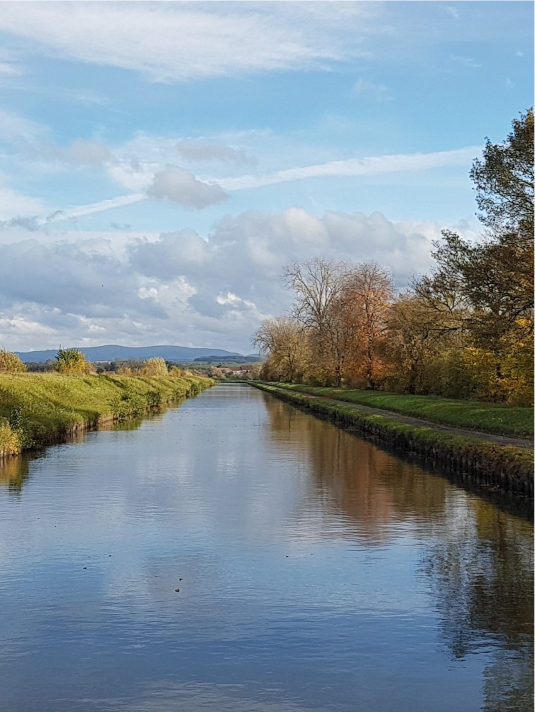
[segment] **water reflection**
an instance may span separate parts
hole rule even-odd
[[[27,463],[22,479],[16,467],[4,481],[18,483],[18,498],[0,487],[0,635],[6,643],[0,650],[0,680],[3,702],[11,712],[87,712],[95,710],[257,710],[365,712],[497,712],[529,709],[532,606],[532,547],[531,524],[419,468],[253,389],[241,386],[221,386],[185,403],[179,409],[143,422],[137,431],[119,430],[88,434],[85,440],[54,448]]]
[[[0,459],[0,487],[5,487],[11,492],[17,494],[21,492],[23,485],[29,474],[29,469],[28,460],[20,456]]]
[[[302,418],[296,410],[281,401],[274,405],[267,396],[265,401],[270,415],[272,437],[284,448],[298,442],[315,476],[317,497],[350,520],[353,526],[345,534],[363,537],[376,544],[399,535],[399,528],[392,528],[393,521],[411,524],[415,539],[426,544],[422,557],[422,569],[430,579],[440,617],[442,638],[453,659],[462,659],[483,649],[493,648],[493,655],[484,672],[485,712],[515,712],[532,709],[533,691],[533,544],[530,524],[524,519],[507,513],[488,501],[457,488],[442,477],[429,475],[416,465],[402,461],[363,441],[313,418]],[[299,430],[299,438],[289,436]]]

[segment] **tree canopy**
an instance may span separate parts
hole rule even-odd
[[[75,348],[70,348],[64,349],[60,348],[56,356],[55,370],[60,373],[75,374],[88,373],[91,369],[91,364],[87,362],[83,353]]]

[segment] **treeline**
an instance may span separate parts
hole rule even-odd
[[[512,124],[512,131],[502,144],[493,144],[487,139],[482,158],[474,160],[471,173],[484,234],[476,245],[446,229],[434,247],[435,266],[431,274],[413,280],[409,288],[397,294],[390,273],[374,262],[347,264],[319,258],[286,267],[284,278],[295,297],[291,315],[262,322],[254,341],[266,356],[260,375],[261,379],[322,385],[351,385],[355,387],[462,398],[476,398],[525,406],[533,403],[533,109],[529,110]]]
[[[118,361],[94,364],[86,359],[84,355],[80,350],[73,348],[59,348],[55,360],[44,363],[26,364],[15,354],[4,349],[0,349],[0,373],[20,373],[28,370],[34,372],[56,372],[65,374],[114,373],[121,375],[147,376],[151,377],[195,375],[190,370],[180,368],[173,364],[166,362],[163,358],[155,357],[142,361],[136,360]]]

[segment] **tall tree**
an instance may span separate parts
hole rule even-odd
[[[479,217],[487,228],[485,239],[477,244],[470,243],[451,231],[443,231],[443,241],[437,244],[434,255],[438,266],[432,276],[423,279],[416,286],[417,294],[444,311],[448,309],[457,319],[457,328],[469,326],[477,345],[497,351],[505,348],[520,332],[523,336],[533,331],[533,112],[530,108],[520,119],[513,121],[513,130],[502,144],[492,144],[488,139],[481,159],[475,160],[470,174],[475,183],[477,201],[480,211]],[[446,295],[453,296],[459,309],[452,310]]]
[[[308,366],[309,358],[308,340],[302,326],[294,319],[286,317],[281,317],[274,319],[265,320],[258,329],[252,343],[267,357],[262,369],[261,377],[270,380],[277,380],[292,382],[302,377]]]
[[[534,142],[534,122],[533,109],[531,109],[512,122],[513,129],[502,144],[493,144],[487,137],[482,159],[474,160],[470,175],[476,187],[476,200],[480,211],[479,218],[495,235],[499,233],[519,232],[528,238],[533,232],[534,164],[533,146]]]
[[[343,354],[340,342],[341,337],[340,324],[337,318],[337,305],[344,283],[344,279],[347,269],[345,264],[319,257],[301,263],[296,263],[286,268],[284,275],[286,285],[294,291],[296,298],[292,315],[307,331],[312,352],[312,358],[317,364],[321,363],[327,379],[339,385],[341,381]]]
[[[392,279],[388,272],[374,262],[359,265],[346,275],[344,282],[341,313],[351,328],[353,336],[352,353],[353,371],[366,381],[367,387],[373,389],[377,387],[379,378],[384,370],[384,360],[381,356],[390,304],[393,297]]]

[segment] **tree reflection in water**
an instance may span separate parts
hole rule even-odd
[[[531,523],[520,517],[506,512],[494,504],[451,483],[445,478],[427,473],[418,466],[401,460],[362,440],[278,401],[268,400],[272,436],[283,447],[300,447],[315,476],[316,497],[327,503],[333,516],[343,516],[347,523],[343,535],[367,539],[367,544],[386,543],[392,536],[394,522],[410,525],[415,542],[423,546],[422,570],[428,576],[441,622],[442,639],[454,660],[480,652],[491,653],[491,661],[484,672],[485,712],[518,712],[533,709],[533,544]],[[298,428],[299,437],[288,435]]]
[[[15,456],[0,460],[0,487],[6,487],[10,493],[19,494],[22,490],[23,486],[29,475],[29,469],[28,458],[23,456]]]

